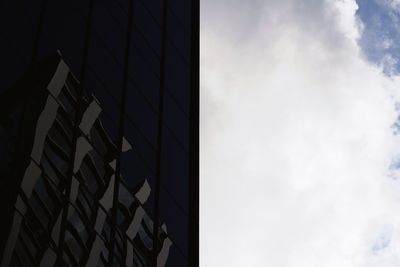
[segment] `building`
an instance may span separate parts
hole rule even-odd
[[[198,209],[198,176],[196,135],[198,122],[196,101],[198,92],[198,47],[197,40],[198,4],[194,1],[144,1],[138,0],[22,1],[1,1],[0,6],[1,70],[4,75],[1,79],[0,148],[1,165],[0,177],[1,209],[5,214],[0,233],[2,262],[11,266],[33,266],[28,263],[62,266],[98,266],[91,262],[112,263],[117,266],[151,266],[156,264],[170,266],[195,266],[198,261]],[[55,121],[38,132],[42,115]],[[84,211],[84,199],[90,206]],[[65,74],[65,79],[59,77],[60,72]],[[103,141],[93,144],[95,138]],[[51,91],[56,86],[60,92]],[[92,196],[91,204],[86,200]]]
[[[55,67],[50,80],[38,81],[38,86],[44,86],[34,91],[45,90],[46,92],[36,94],[29,101],[42,104],[36,106],[38,110],[30,109],[38,115],[35,123],[23,129],[34,137],[31,146],[31,156],[20,160],[27,163],[15,205],[15,209],[2,260],[2,266],[58,266],[63,262],[68,266],[107,266],[112,225],[112,212],[117,148],[105,131],[99,118],[101,107],[94,96],[83,96],[85,109],[79,121],[79,135],[76,145],[72,179],[68,179],[68,162],[73,143],[74,115],[77,111],[78,81],[60,57],[56,58],[46,64]],[[145,179],[138,189],[130,189],[122,179],[119,186],[118,213],[114,250],[117,266],[145,266],[151,256],[153,222],[147,215],[142,205],[147,201],[151,190]],[[158,266],[165,266],[171,242],[166,233],[165,223],[159,230]],[[131,145],[124,139],[123,152],[132,149]],[[67,207],[65,223],[63,230],[63,212]],[[58,254],[62,255],[62,261],[55,265]],[[31,85],[36,82],[28,81]],[[64,241],[60,242],[61,236]]]

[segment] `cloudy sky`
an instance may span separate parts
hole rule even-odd
[[[200,249],[201,267],[221,266],[324,267],[400,267],[400,119],[400,0],[201,0],[201,53],[200,214]]]

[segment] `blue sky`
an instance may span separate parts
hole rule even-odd
[[[389,76],[397,76],[400,72],[400,1],[396,0],[371,0],[367,1],[363,0],[357,0],[358,8],[356,15],[360,21],[361,29],[361,34],[358,42],[363,53],[369,62],[382,68],[382,71]],[[400,115],[399,115],[393,125],[394,132],[398,135],[400,128]],[[396,109],[398,113],[400,104],[396,104]],[[399,164],[393,164],[398,168]],[[397,158],[394,162],[398,162]]]
[[[392,0],[358,0],[357,3],[359,7],[357,14],[363,25],[362,34],[359,43],[368,60],[383,67],[384,72],[388,75],[395,75],[400,73],[400,1]]]

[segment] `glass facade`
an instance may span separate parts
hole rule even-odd
[[[84,108],[80,120],[74,159],[69,158],[73,147],[74,116],[78,111],[77,102],[79,82],[59,56],[58,63],[51,62],[56,68],[50,81],[42,83],[47,92],[39,95],[44,99],[34,99],[44,105],[38,107],[38,115],[35,128],[27,129],[34,132],[34,136],[28,165],[20,182],[21,186],[14,207],[14,212],[11,226],[5,246],[1,266],[107,266],[111,240],[116,240],[113,248],[114,258],[114,266],[147,266],[151,259],[153,246],[153,222],[143,208],[152,190],[147,180],[143,180],[136,188],[130,188],[122,178],[119,182],[118,202],[113,204],[117,148],[104,129],[100,117],[101,107],[94,95],[83,95]],[[164,223],[157,231],[157,240],[159,249],[157,253],[158,266],[164,266],[172,243],[167,234]],[[124,137],[122,153],[128,152],[132,147]],[[111,210],[113,205],[117,206],[117,221],[113,223]],[[68,179],[68,164],[73,161],[73,172],[72,179]],[[111,235],[113,227],[116,233]]]
[[[119,266],[190,266],[190,215],[194,212],[191,206],[190,179],[194,179],[191,164],[193,120],[193,66],[199,63],[193,50],[193,14],[197,13],[195,1],[173,0],[134,0],[32,1],[21,0],[0,2],[0,64],[3,75],[0,80],[0,138],[1,170],[0,174],[1,208],[6,214],[1,230],[2,266],[102,266],[108,263]]]

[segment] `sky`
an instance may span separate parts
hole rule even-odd
[[[357,12],[357,16],[362,23],[363,33],[360,37],[359,44],[363,52],[369,61],[373,62],[383,67],[384,73],[390,76],[399,74],[400,70],[400,16],[400,0],[377,0],[367,1],[358,1],[359,8]]]
[[[201,0],[200,55],[200,266],[346,267],[400,267],[400,119],[400,49],[400,1],[396,0]]]

